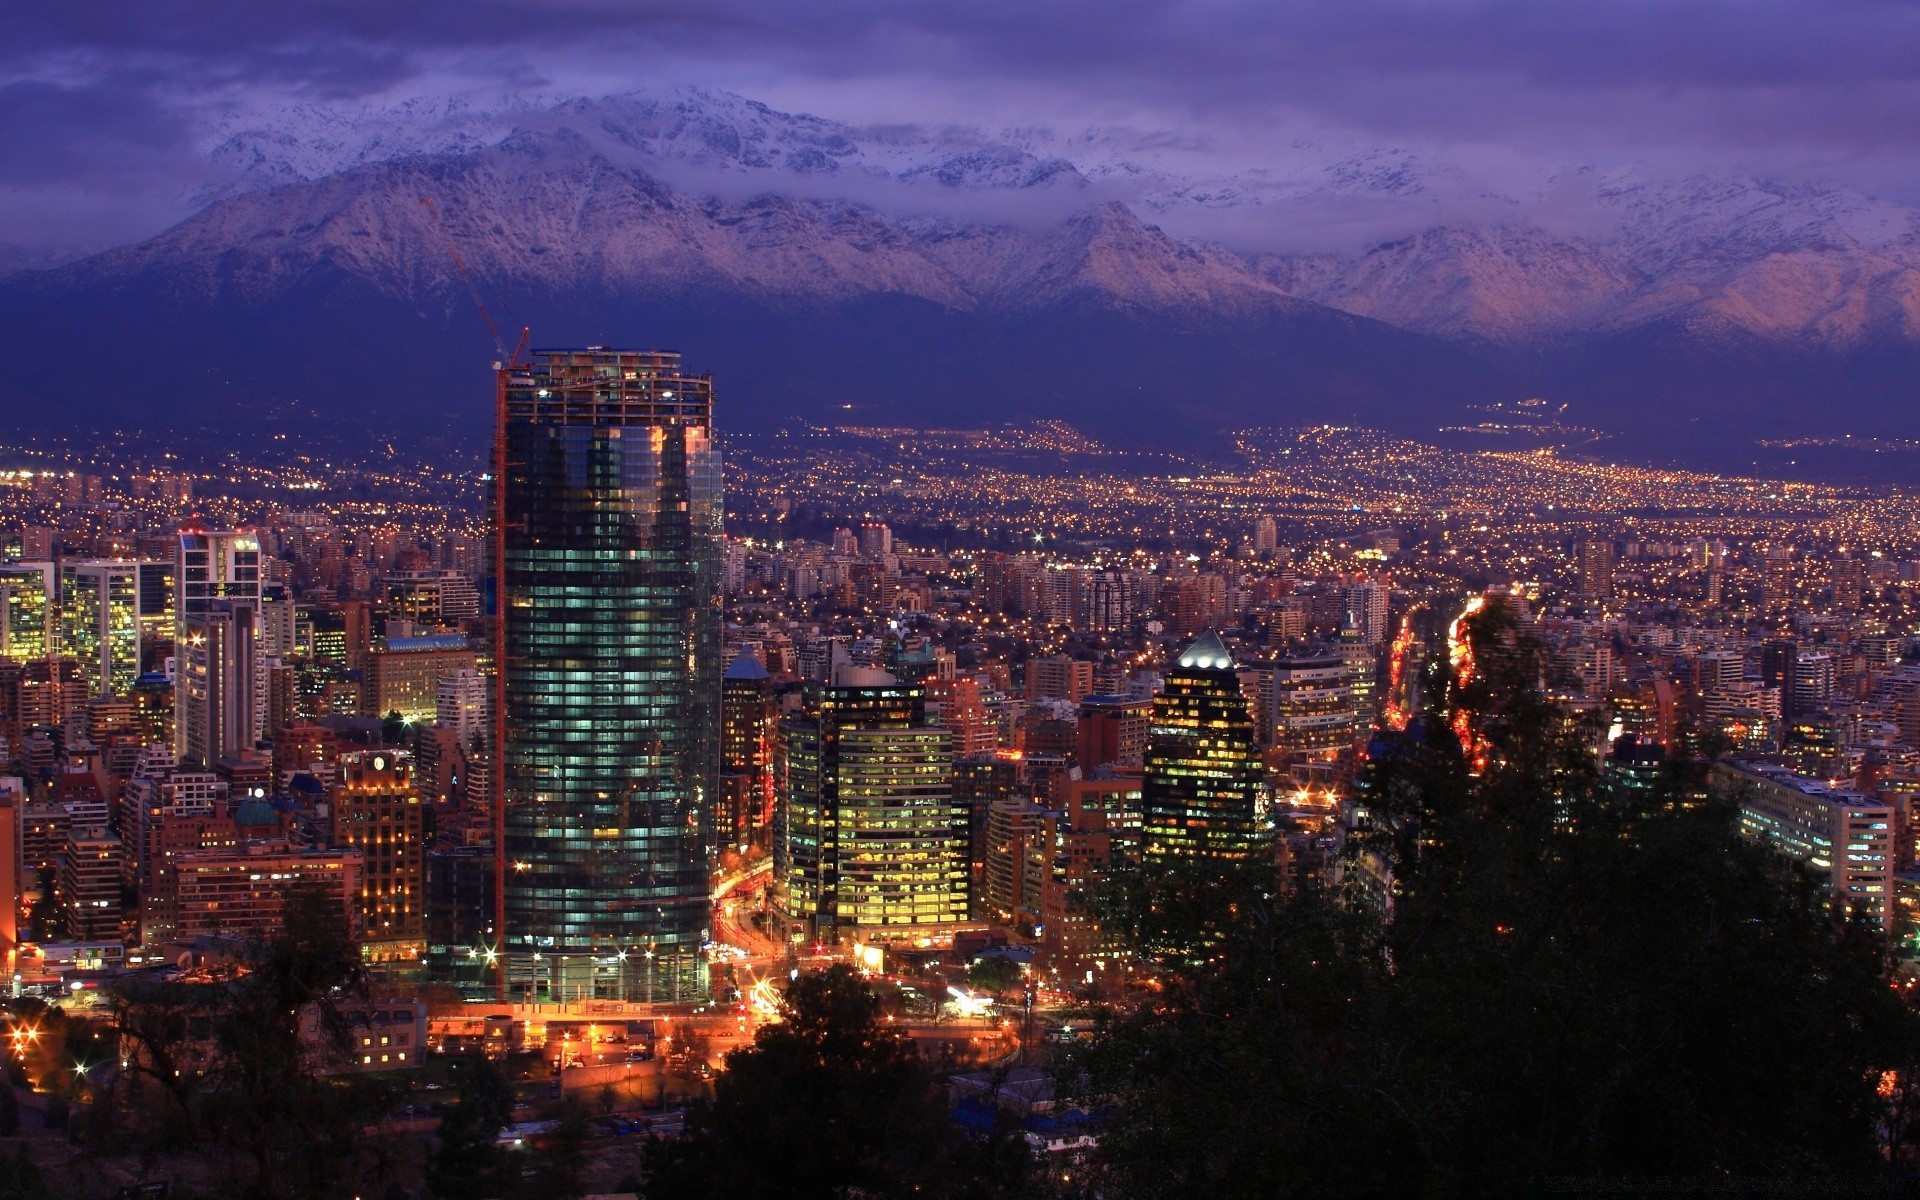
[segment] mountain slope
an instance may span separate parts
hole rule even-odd
[[[1433,219],[1480,185],[1466,172],[1401,152],[1331,154],[1285,175],[1198,179],[1033,133],[1000,142],[948,132],[860,130],[718,94],[413,108],[347,117],[317,109],[286,130],[230,130],[218,149],[236,168],[217,202],[146,242],[0,281],[0,320],[31,353],[0,380],[0,423],[246,429],[305,412],[356,430],[486,433],[488,348],[448,245],[455,246],[505,325],[530,324],[539,343],[625,342],[676,347],[721,378],[726,420],[742,426],[855,418],[922,424],[1061,416],[1123,443],[1201,445],[1243,425],[1337,420],[1427,435],[1440,425],[1480,424],[1489,402],[1547,396],[1566,421],[1651,453],[1842,429],[1920,437],[1920,228],[1909,211],[1838,191],[1705,177],[1661,184],[1588,173],[1546,183],[1587,215],[1583,232],[1527,220],[1548,201],[1480,191],[1480,222],[1438,221],[1356,252],[1250,250],[1177,233],[1197,213],[1392,204]]]

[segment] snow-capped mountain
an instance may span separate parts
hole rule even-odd
[[[1481,401],[1545,394],[1573,406],[1568,420],[1673,445],[1685,434],[1746,421],[1758,435],[1832,425],[1804,397],[1842,399],[1859,422],[1920,435],[1920,217],[1912,210],[1840,189],[1709,174],[1670,180],[1621,169],[1480,167],[1403,148],[1299,143],[1265,161],[1225,171],[1204,156],[1119,132],[863,126],[783,112],[731,94],[682,89],[602,98],[426,100],[380,109],[296,108],[214,130],[205,148],[222,173],[196,215],[144,242],[0,280],[0,321],[46,353],[0,382],[17,416],[127,400],[137,417],[161,400],[210,414],[236,395],[430,409],[443,424],[471,419],[472,372],[487,359],[456,257],[505,322],[561,343],[639,337],[723,364],[741,412],[757,420],[858,409],[916,421],[924,408],[1074,419],[1151,442],[1287,418],[1356,420],[1412,430],[1457,421]],[[129,354],[117,387],[101,387],[105,362],[80,385],[64,363],[99,344],[104,330]]]
[[[586,229],[522,229],[515,213],[551,188],[528,174],[502,174],[489,151],[536,149],[540,163],[636,170],[700,201],[728,226],[761,227],[752,264],[723,253],[707,265],[779,291],[897,286],[945,304],[1022,286],[1001,271],[1012,230],[1058,225],[1100,205],[1122,204],[1187,246],[1212,275],[1207,283],[1138,277],[1128,286],[1161,296],[1246,295],[1270,289],[1423,333],[1510,343],[1664,325],[1838,344],[1920,336],[1920,212],[1846,190],[1717,175],[1662,180],[1625,170],[1553,169],[1499,179],[1409,150],[1296,143],[1287,157],[1225,174],[1111,133],[863,126],[781,111],[729,93],[678,88],[601,98],[422,99],[384,108],[295,107],[216,130],[207,151],[225,177],[202,194],[207,203],[383,164],[468,158],[490,174],[486,228],[514,229],[527,255],[550,254]],[[838,206],[843,227],[857,206],[894,218],[927,261],[862,275],[851,260],[873,265],[882,245],[769,254],[768,220],[724,211],[771,195]],[[510,276],[582,268],[617,272],[663,256],[633,244],[666,238],[667,225],[529,263],[503,251],[493,265]],[[802,264],[820,269],[818,279],[781,273]],[[526,193],[500,192],[512,177]]]

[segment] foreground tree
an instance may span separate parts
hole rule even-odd
[[[1283,897],[1268,866],[1160,866],[1132,873],[1110,898],[1121,926],[1164,969],[1164,999],[1116,1023],[1086,1056],[1090,1095],[1114,1101],[1102,1140],[1098,1187],[1105,1197],[1255,1197],[1319,1194],[1489,1195],[1594,1187],[1616,1191],[1886,1186],[1878,1142],[1881,1070],[1907,1063],[1916,1025],[1885,981],[1878,933],[1833,920],[1813,886],[1736,833],[1729,804],[1709,797],[1697,768],[1675,770],[1651,793],[1601,787],[1585,730],[1542,696],[1538,646],[1496,613],[1473,627],[1475,671],[1424,724],[1425,734],[1376,757],[1365,787],[1394,876],[1390,922],[1316,892]]]
[[[457,1079],[456,1101],[442,1114],[435,1150],[428,1164],[427,1181],[432,1194],[450,1200],[462,1200],[469,1197],[504,1197],[512,1195],[519,1178],[519,1163],[496,1142],[500,1132],[510,1121],[515,1098],[511,1084],[497,1066],[481,1054],[471,1054],[451,1064]]]
[[[849,1196],[999,1196],[1020,1179],[1024,1162],[1002,1144],[975,1146],[964,1142],[908,1040],[881,1022],[879,998],[853,971],[840,966],[797,978],[786,995],[781,1022],[762,1026],[751,1046],[730,1052],[711,1101],[691,1109],[684,1138],[650,1145],[647,1156],[649,1200],[777,1195],[795,1200],[827,1200]]]

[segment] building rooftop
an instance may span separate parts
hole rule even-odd
[[[724,680],[764,680],[769,678],[769,673],[758,657],[748,652],[743,651],[733,660],[724,673]]]
[[[1176,660],[1176,666],[1187,669],[1210,670],[1234,670],[1235,665],[1232,655],[1215,631],[1208,630],[1197,637]]]

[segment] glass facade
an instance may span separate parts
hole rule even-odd
[[[1263,773],[1252,720],[1231,657],[1215,634],[1205,634],[1186,650],[1167,673],[1163,692],[1154,699],[1142,790],[1142,833],[1145,853],[1150,856],[1242,859],[1254,856],[1263,841],[1259,818]]]
[[[776,903],[794,931],[824,941],[851,931],[941,925],[968,919],[970,844],[967,808],[954,794],[950,735],[945,729],[926,725],[922,690],[919,686],[887,685],[823,688],[810,714],[783,723],[783,758],[774,834]]]
[[[528,366],[506,371],[503,440],[507,466],[496,493],[505,535],[503,595],[505,928],[510,984],[557,998],[690,999],[705,993],[703,945],[710,932],[711,808],[718,790],[721,498],[720,462],[711,431],[711,380],[682,375],[677,354],[590,350],[537,352]]]
[[[61,640],[66,654],[76,659],[88,689],[92,694],[127,696],[141,673],[142,635],[140,616],[139,563],[128,561],[71,561],[61,564]]]
[[[55,596],[51,564],[35,563],[0,566],[0,657],[22,662],[46,659],[55,647]]]

